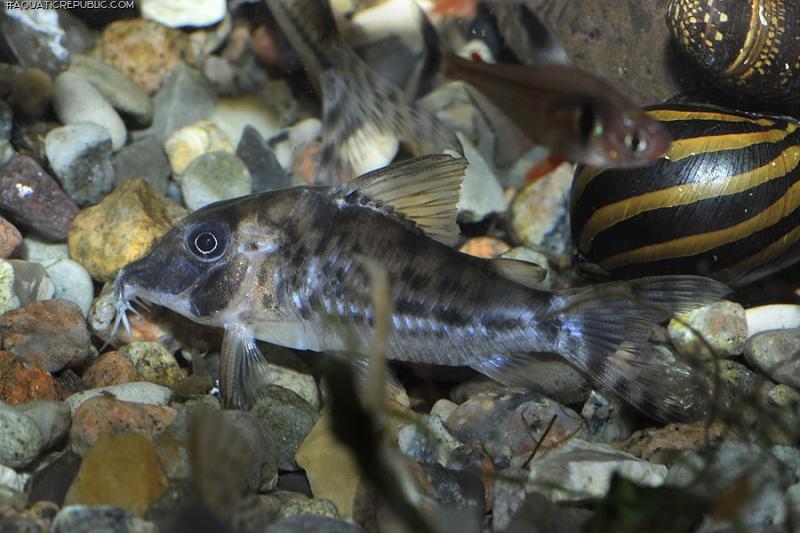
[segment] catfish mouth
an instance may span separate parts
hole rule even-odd
[[[150,303],[155,303],[145,294],[134,286],[126,282],[125,277],[125,268],[123,268],[117,276],[114,282],[112,290],[112,303],[114,310],[114,320],[106,344],[111,344],[119,332],[120,326],[124,327],[126,333],[129,339],[131,338],[132,330],[128,315],[129,311],[144,320],[143,314],[134,306],[134,304],[148,313],[150,310]]]

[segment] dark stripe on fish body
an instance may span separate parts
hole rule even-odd
[[[710,106],[683,105],[651,107],[650,115],[663,120],[675,139],[673,146],[664,158],[650,166],[636,169],[599,170],[590,168],[578,168],[573,186],[572,219],[573,238],[582,256],[622,278],[663,273],[701,273],[713,276],[716,271],[724,281],[758,278],[758,273],[774,270],[771,265],[795,252],[800,256],[800,130],[792,119],[734,112]]]

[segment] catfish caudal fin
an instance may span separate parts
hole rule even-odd
[[[367,171],[386,165],[395,157],[397,140],[405,141],[416,155],[449,151],[463,155],[463,150],[457,136],[430,112],[409,101],[402,90],[376,75],[341,39],[328,0],[265,0],[268,6],[310,72],[322,99],[323,107],[323,125],[318,184],[341,183]]]
[[[554,295],[549,311],[550,318],[536,325],[542,331],[552,330],[554,337],[553,351],[560,354],[602,388],[616,394],[649,416],[663,421],[694,420],[704,417],[710,405],[712,388],[709,376],[701,368],[673,360],[649,343],[648,338],[654,325],[673,316],[710,303],[730,292],[728,287],[716,281],[696,276],[664,276],[646,278],[625,282],[615,282],[574,289]],[[531,361],[532,354],[516,354],[511,356],[500,356],[481,363],[475,369],[507,385],[525,386],[537,381]]]
[[[666,360],[648,340],[653,325],[673,316],[710,303],[731,292],[724,284],[706,278],[694,276],[665,276],[644,278],[627,282],[616,282],[566,291],[554,297],[550,310],[559,328],[556,350],[603,388],[615,393],[651,417],[662,420],[702,419],[710,405],[712,388],[705,373],[699,367]]]

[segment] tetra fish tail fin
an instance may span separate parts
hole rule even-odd
[[[711,387],[704,372],[685,362],[672,360],[647,341],[654,325],[680,313],[711,303],[729,292],[728,287],[710,279],[694,276],[664,276],[646,278],[625,282],[613,282],[570,290],[554,295],[548,318],[537,326],[540,331],[550,326],[555,336],[552,351],[560,354],[598,386],[619,396],[650,417],[664,421],[701,419],[709,409]],[[530,354],[516,354],[512,356],[500,356],[483,362],[476,369],[503,383],[521,386],[536,381]]]

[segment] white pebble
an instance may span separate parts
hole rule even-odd
[[[80,307],[84,315],[87,316],[93,299],[94,287],[91,277],[85,269],[77,262],[67,258],[47,262],[45,268],[55,287],[54,297],[74,302]]]
[[[71,124],[79,122],[92,122],[107,129],[111,137],[112,149],[116,151],[123,147],[126,141],[127,134],[125,126],[121,118],[109,103],[89,81],[71,72],[63,72],[55,80],[53,96],[53,105],[56,115],[63,124]]]
[[[203,27],[214,24],[223,19],[226,13],[226,0],[140,0],[139,4],[142,17],[170,27],[177,28],[186,26]]]
[[[0,487],[6,487],[18,492],[24,492],[26,484],[31,477],[31,474],[27,473],[17,473],[14,469],[1,464],[0,465]]]
[[[771,304],[750,308],[745,311],[748,328],[749,338],[764,331],[800,328],[800,305],[786,304]]]

